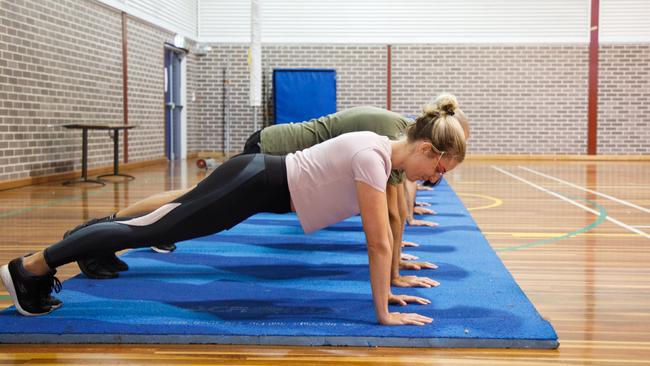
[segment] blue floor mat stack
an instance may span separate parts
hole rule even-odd
[[[0,312],[0,343],[177,343],[381,346],[424,347],[558,348],[557,337],[551,325],[541,317],[491,248],[464,206],[448,185],[444,182],[432,192],[420,192],[417,200],[431,202],[438,215],[430,217],[440,224],[438,228],[408,227],[404,239],[421,243],[419,248],[406,248],[405,252],[440,265],[438,270],[402,271],[403,275],[429,276],[442,283],[438,288],[393,289],[394,293],[422,296],[433,301],[430,305],[391,306],[390,311],[415,312],[434,318],[433,324],[423,326],[381,326],[376,323],[370,290],[365,241],[359,217],[354,217],[311,235],[301,235],[302,231],[295,215],[258,214],[228,231],[178,244],[178,250],[170,254],[157,254],[148,249],[134,250],[121,257],[132,267],[114,280],[91,280],[81,275],[66,281],[60,294],[65,306],[48,315],[40,317],[22,317],[12,307]]]

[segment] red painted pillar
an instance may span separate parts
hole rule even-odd
[[[597,155],[597,130],[598,84],[599,52],[599,0],[591,0],[591,24],[590,33],[589,56],[589,74],[588,97],[588,128],[587,155]]]

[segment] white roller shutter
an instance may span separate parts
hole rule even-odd
[[[199,0],[99,0],[100,2],[125,12],[130,15],[144,20],[168,30],[174,33],[180,34],[193,40],[197,39],[197,29],[198,21],[197,12]]]
[[[639,43],[646,43],[650,42],[650,0],[600,0],[600,30],[599,37],[601,42],[606,43],[626,43],[630,42]]]
[[[263,0],[262,5],[262,42],[283,43],[422,43],[573,42],[588,42],[589,14],[589,0],[474,0],[452,1],[418,0],[401,1],[397,0]],[[250,16],[249,1],[199,0],[199,36],[202,41],[215,42],[249,42]]]

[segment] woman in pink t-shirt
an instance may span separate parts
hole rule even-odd
[[[354,215],[360,213],[368,247],[370,273],[374,307],[379,323],[389,325],[407,324],[422,325],[432,322],[431,318],[412,313],[388,313],[388,303],[404,304],[410,302],[428,305],[428,300],[418,297],[392,294],[390,288],[391,238],[385,189],[391,169],[403,170],[409,180],[436,180],[464,160],[466,146],[463,129],[454,115],[457,105],[454,97],[437,99],[437,105],[425,108],[424,112],[408,130],[406,138],[395,142],[368,131],[345,134],[300,152],[283,157],[263,155],[242,155],[224,163],[188,193],[146,215],[99,223],[80,229],[59,242],[35,254],[17,258],[0,268],[0,276],[19,312],[24,315],[44,315],[61,306],[61,302],[51,295],[51,290],[60,291],[60,282],[54,277],[57,267],[80,259],[130,248],[146,247],[152,244],[173,243],[211,234],[230,228],[258,212],[284,213],[295,211],[305,232],[309,233]]]

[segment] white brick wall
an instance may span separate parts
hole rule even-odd
[[[650,45],[603,45],[600,50],[598,117],[598,154],[650,154]]]

